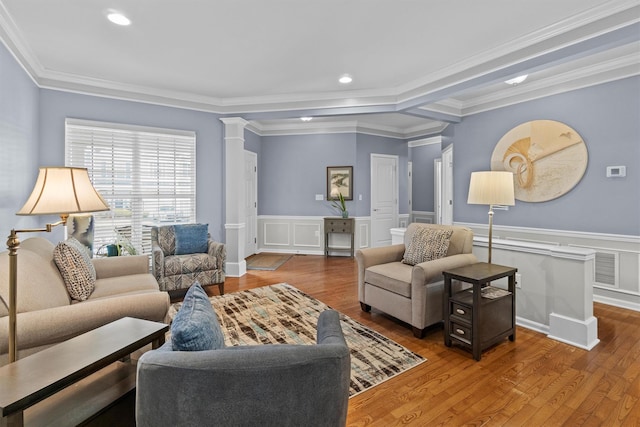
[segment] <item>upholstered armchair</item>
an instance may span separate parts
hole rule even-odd
[[[369,312],[372,307],[411,325],[415,336],[421,338],[425,335],[426,328],[443,321],[443,280],[442,271],[479,262],[472,253],[473,233],[468,227],[413,223],[407,227],[403,244],[357,250],[356,257],[358,268],[358,293],[362,311]],[[429,260],[421,262],[424,254]]]
[[[156,226],[152,227],[151,234],[153,265],[152,269],[161,290],[168,291],[172,294],[184,293],[197,280],[202,286],[217,284],[219,288],[220,294],[224,294],[226,252],[224,244],[210,240],[206,224],[176,224],[178,225]]]
[[[351,367],[349,349],[344,339],[337,311],[327,310],[320,314],[317,326],[317,345],[289,345],[285,344],[225,347],[217,349],[196,351],[174,351],[170,339],[160,349],[144,352],[137,364],[136,407],[136,424],[141,427],[152,426],[272,426],[284,427],[313,426],[344,426],[346,422]]]

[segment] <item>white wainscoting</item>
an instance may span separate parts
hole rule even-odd
[[[258,252],[271,252],[316,255],[324,255],[324,217],[306,216],[258,216]],[[370,217],[354,217],[355,221],[354,250],[370,247]],[[340,234],[330,234],[330,246],[348,248],[350,244],[350,235]],[[332,254],[344,256],[350,256],[345,252],[337,252]]]
[[[411,219],[410,223],[413,222],[433,224],[437,223],[436,222],[435,212],[423,211],[413,211],[411,215]],[[405,227],[409,224],[405,225],[400,225],[400,227]]]
[[[595,260],[593,268],[593,300],[599,302],[623,308],[640,311],[640,237],[636,236],[595,233],[503,226],[493,224],[493,237],[510,241],[566,247],[588,249],[595,251]],[[475,235],[484,237],[488,235],[488,224],[462,223],[455,223],[459,225],[464,225],[473,229]]]

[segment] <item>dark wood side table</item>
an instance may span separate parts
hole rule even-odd
[[[515,325],[515,275],[518,268],[486,263],[477,263],[455,269],[444,271],[444,341],[446,346],[450,347],[455,342],[472,350],[473,356],[476,361],[480,360],[482,351],[508,337],[510,341],[515,341],[516,332]],[[472,284],[472,287],[455,293],[452,292],[452,279]],[[508,290],[490,286],[490,282],[497,280],[508,276]]]
[[[121,362],[133,352],[151,343],[154,349],[164,342],[164,335],[170,327],[166,324],[128,317],[125,317],[21,359],[0,368],[0,426],[23,426],[26,420],[30,425],[75,425],[87,418],[76,420],[74,417],[91,417],[94,413],[135,388],[135,366],[129,362]],[[48,402],[50,395],[53,400],[66,393],[75,397],[62,399],[67,405]],[[73,385],[85,383],[82,390],[74,390]],[[85,398],[87,405],[83,406],[77,398]],[[87,389],[95,391],[97,395],[88,395]],[[103,390],[106,385],[113,385],[109,390]],[[42,406],[43,410],[33,412],[37,407]]]
[[[328,256],[330,250],[333,251],[349,251],[352,258],[354,257],[354,236],[355,230],[353,218],[329,217],[325,217],[324,220],[325,246],[325,256]],[[341,233],[350,234],[350,248],[341,248],[329,247],[329,237],[330,233]]]

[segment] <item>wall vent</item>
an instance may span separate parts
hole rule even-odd
[[[597,251],[595,255],[595,284],[612,287],[618,287],[618,252],[607,252]]]

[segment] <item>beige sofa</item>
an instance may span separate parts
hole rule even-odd
[[[473,232],[467,227],[413,223],[406,230],[403,244],[357,250],[356,257],[358,268],[358,294],[362,310],[368,312],[373,307],[411,325],[415,337],[422,338],[427,327],[443,321],[443,280],[442,271],[479,262],[472,253],[473,239]],[[452,231],[445,257],[413,265],[409,265],[401,262],[415,232],[421,227]]]
[[[17,334],[18,359],[123,317],[127,316],[156,321],[164,321],[170,303],[168,294],[159,290],[156,280],[149,272],[149,258],[145,255],[93,259],[97,279],[94,291],[86,301],[71,301],[60,272],[53,261],[54,244],[42,237],[33,237],[22,242],[18,251]],[[8,303],[9,257],[6,251],[0,254],[0,303],[0,366],[8,363],[8,309],[4,303]]]

